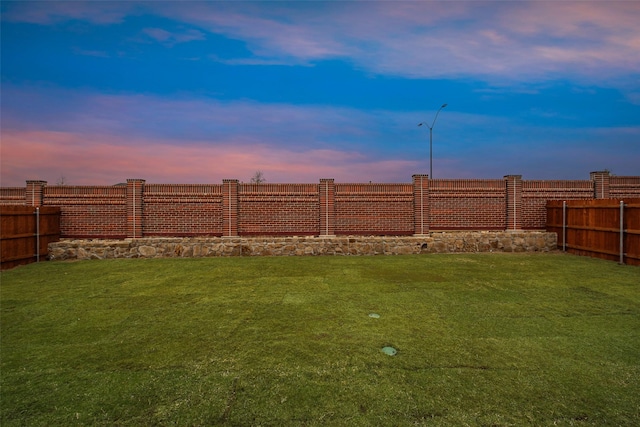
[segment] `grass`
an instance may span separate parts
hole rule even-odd
[[[473,254],[381,257],[302,257],[122,260],[40,263],[2,272],[0,292],[1,326],[1,426],[144,425],[209,425],[462,426],[569,426],[636,425],[640,419],[640,269],[604,261],[558,254]],[[398,354],[389,357],[380,350],[385,346],[395,346]]]

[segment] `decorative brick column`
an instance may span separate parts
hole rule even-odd
[[[43,190],[47,183],[47,181],[33,180],[26,180],[25,204],[31,206],[38,207],[42,206],[43,202]]]
[[[412,176],[413,183],[414,215],[414,235],[421,236],[429,233],[430,217],[429,218],[430,198],[429,176],[425,174],[417,174]]]
[[[234,237],[238,236],[238,191],[239,181],[236,179],[223,179],[222,199],[223,219],[223,237]]]
[[[518,231],[522,229],[523,210],[522,207],[522,175],[508,175],[503,178],[506,182],[506,230],[511,231]]]
[[[319,205],[320,219],[319,223],[320,225],[319,236],[335,236],[335,186],[334,179],[320,179],[319,190]]]
[[[127,218],[127,237],[132,239],[143,237],[143,198],[145,179],[127,179],[127,196],[126,200]]]
[[[590,178],[594,185],[594,199],[610,199],[610,172],[605,170],[606,171],[596,171],[590,173]]]

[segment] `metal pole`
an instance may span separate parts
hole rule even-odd
[[[432,179],[433,179],[432,168],[432,136],[433,126],[429,128],[430,136],[430,163],[429,178]]]
[[[432,166],[432,133],[435,123],[440,112],[443,108],[447,107],[448,104],[445,103],[438,109],[432,122],[430,127],[427,122],[419,123],[418,126],[426,125],[429,129],[430,135],[430,162],[429,175],[429,179],[433,179]]]
[[[619,251],[620,255],[619,256],[619,262],[620,264],[624,264],[624,201],[620,201],[620,232]]]

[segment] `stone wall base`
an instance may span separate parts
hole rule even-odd
[[[49,257],[53,260],[106,259],[115,258],[209,257],[228,256],[277,256],[332,255],[391,255],[437,253],[504,252],[548,252],[557,249],[557,234],[539,231],[525,232],[512,232],[473,231],[475,232],[433,232],[428,235],[414,236],[343,236],[321,237],[248,237],[174,238],[146,238],[119,240],[64,240],[49,244]]]

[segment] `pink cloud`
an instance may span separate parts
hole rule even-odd
[[[3,19],[16,22],[25,22],[37,24],[49,24],[66,21],[70,19],[84,20],[96,24],[111,24],[121,22],[130,13],[134,6],[133,2],[100,2],[100,4],[90,1],[23,1],[21,2],[12,2],[11,7],[3,12]]]
[[[110,185],[123,182],[128,178],[143,178],[152,183],[216,183],[228,178],[246,181],[258,170],[262,171],[269,182],[316,182],[321,178],[332,178],[342,182],[351,181],[408,182],[418,162],[397,160],[373,160],[357,153],[332,150],[308,150],[297,151],[260,144],[248,146],[235,144],[231,140],[215,146],[194,142],[178,145],[172,145],[159,141],[103,135],[88,135],[65,132],[39,131],[3,131],[1,186],[23,186],[27,179],[42,179],[54,184],[60,176],[64,176],[70,185]]]

